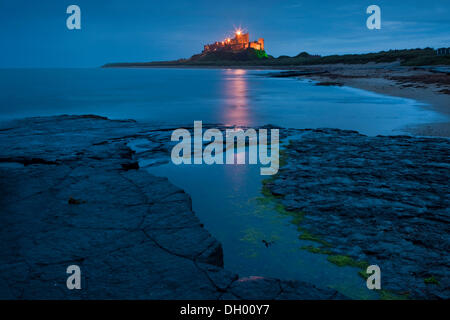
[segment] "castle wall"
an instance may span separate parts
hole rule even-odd
[[[261,44],[258,42],[252,42],[248,45],[250,45],[250,48],[252,48],[256,50],[262,50],[261,48]]]
[[[235,38],[237,42],[237,43],[241,44],[248,43],[249,41],[249,33],[245,33],[247,34],[236,35]]]
[[[249,33],[244,33],[246,34],[235,35],[235,37],[229,41],[223,42],[216,42],[212,44],[205,45],[203,52],[208,52],[227,49],[235,51],[244,50],[248,48],[252,48],[258,50],[264,50],[264,39],[259,37],[258,41],[249,42]]]
[[[261,48],[260,50],[265,50],[264,47],[264,39],[263,38],[259,38],[258,41],[259,44],[260,42]]]

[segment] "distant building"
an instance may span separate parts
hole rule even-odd
[[[440,56],[443,55],[450,55],[450,48],[439,48],[437,49],[436,50],[436,54]]]
[[[259,37],[258,41],[249,42],[249,33],[244,33],[243,34],[241,30],[237,30],[233,39],[228,38],[222,41],[213,43],[214,44],[208,44],[204,46],[203,53],[212,52],[222,50],[237,51],[244,50],[250,48],[257,50],[264,50],[264,39]]]

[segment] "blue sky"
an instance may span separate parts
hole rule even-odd
[[[162,1],[146,0],[56,0],[50,1],[0,0],[0,35],[2,43],[0,53],[0,67],[96,67],[108,62],[165,60],[186,58],[201,51],[203,44],[222,39],[239,26],[250,32],[251,39],[265,38],[267,52],[275,56],[284,55],[295,55],[302,51],[320,55],[369,52],[392,49],[450,46],[450,0],[418,0],[404,1],[392,0],[374,1],[348,0],[339,1],[323,0],[261,0],[257,1],[171,0]],[[381,6],[382,30],[367,30],[365,9],[372,4]],[[74,3],[82,9],[81,30],[67,30],[66,25],[66,7]]]

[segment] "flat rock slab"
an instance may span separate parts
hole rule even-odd
[[[450,140],[446,138],[424,138],[404,136],[386,136],[368,137],[353,131],[325,129],[321,130],[292,130],[295,136],[285,150],[285,163],[274,180],[266,185],[273,194],[282,197],[281,201],[287,210],[304,212],[305,216],[301,223],[301,228],[333,245],[332,251],[336,254],[349,256],[357,260],[379,265],[382,272],[382,288],[407,295],[411,298],[450,298],[450,186]],[[438,284],[429,282],[437,279]]]
[[[307,283],[263,278],[241,278],[232,272],[223,269],[223,256],[221,244],[206,230],[192,211],[191,199],[184,191],[171,184],[167,179],[153,176],[144,170],[136,170],[134,153],[127,145],[135,139],[146,138],[146,148],[154,151],[155,157],[167,154],[167,139],[171,131],[166,128],[156,128],[130,121],[113,121],[95,116],[61,116],[57,117],[34,118],[4,123],[0,127],[0,299],[340,299],[344,297],[331,289],[321,289]],[[73,264],[81,267],[82,279],[81,290],[68,290],[66,268]]]

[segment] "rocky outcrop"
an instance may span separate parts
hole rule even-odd
[[[5,299],[335,299],[344,298],[334,290],[317,288],[307,283],[261,278],[241,278],[232,272],[223,269],[222,245],[208,233],[193,212],[189,195],[173,185],[165,178],[156,177],[139,168],[128,144],[145,136],[146,149],[156,161],[167,154],[167,144],[170,131],[165,128],[156,128],[130,121],[113,121],[95,116],[62,116],[20,120],[3,124],[0,129],[0,274],[0,298]],[[82,269],[82,290],[68,290],[66,268],[74,264]]]
[[[450,298],[450,262],[449,258],[450,240],[449,234],[450,216],[449,180],[450,176],[450,140],[445,138],[424,138],[404,136],[386,136],[368,137],[353,131],[325,129],[321,130],[292,130],[293,137],[284,154],[285,164],[274,179],[266,184],[267,189],[279,197],[287,211],[304,212],[300,227],[322,243],[329,243],[334,254],[349,256],[354,259],[380,265],[382,273],[382,288],[413,298]]]

